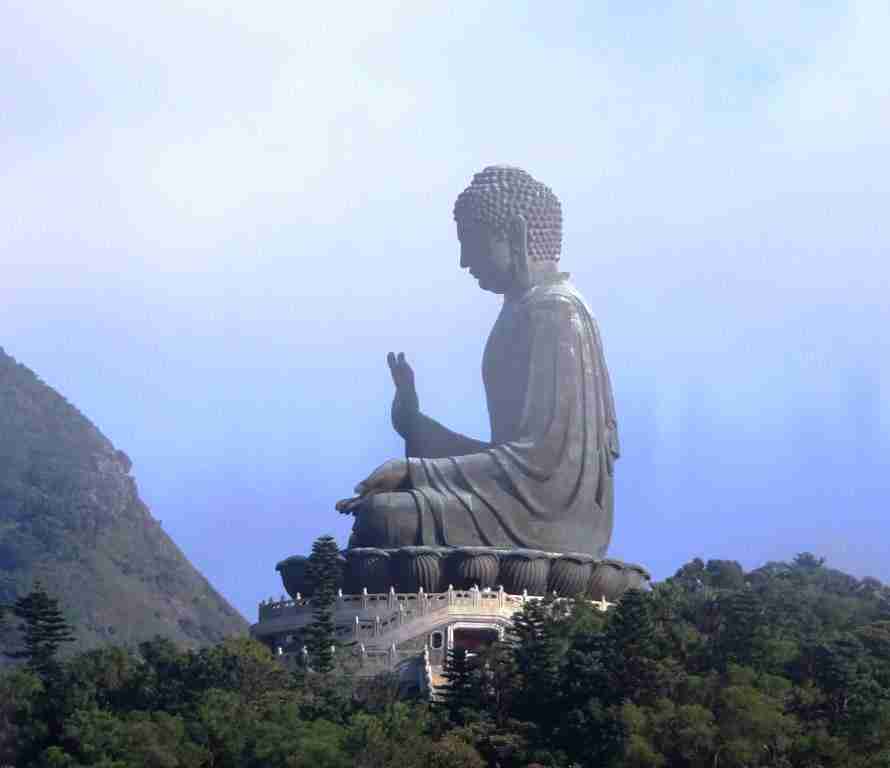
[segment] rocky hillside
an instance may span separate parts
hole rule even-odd
[[[190,648],[218,641],[225,636],[245,633],[248,624],[187,560],[140,500],[128,456],[114,447],[89,420],[59,394],[0,348],[0,603],[9,603],[29,591],[35,579],[40,579],[49,592],[59,598],[77,634],[79,650],[107,643],[134,644],[160,634]]]

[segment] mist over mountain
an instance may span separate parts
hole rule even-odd
[[[77,650],[110,643],[131,645],[161,635],[187,647],[198,647],[246,631],[247,623],[189,562],[140,499],[128,456],[114,446],[82,413],[25,366],[18,363],[0,347],[0,603],[8,604],[29,591],[37,579],[60,600],[77,635]]]

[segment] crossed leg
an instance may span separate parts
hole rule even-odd
[[[369,497],[354,509],[355,521],[349,543],[349,547],[362,547],[395,548],[420,544],[420,527],[417,507],[413,496],[406,492],[388,492],[375,494]]]

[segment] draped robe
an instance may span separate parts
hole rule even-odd
[[[417,544],[454,546],[480,545],[511,549],[524,548],[556,552],[580,552],[602,557],[608,548],[613,526],[613,462],[619,455],[617,427],[611,386],[597,325],[581,296],[562,274],[532,287],[524,296],[506,300],[488,340],[483,358],[483,375],[491,426],[490,444],[460,436],[421,413],[406,439],[410,481],[406,490],[414,497],[418,519]]]

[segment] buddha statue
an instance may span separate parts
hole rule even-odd
[[[561,205],[552,190],[519,168],[493,165],[482,170],[456,199],[454,214],[460,246],[460,265],[477,280],[481,289],[503,296],[503,306],[487,341],[482,366],[491,430],[490,441],[477,440],[452,431],[421,411],[412,368],[403,353],[387,355],[395,389],[391,412],[394,429],[405,439],[406,458],[387,461],[356,486],[356,496],[337,503],[338,510],[356,516],[349,547],[396,548],[417,545],[448,547],[477,546],[605,556],[613,528],[613,467],[619,454],[617,426],[611,386],[597,324],[568,275],[558,271],[562,229]]]

